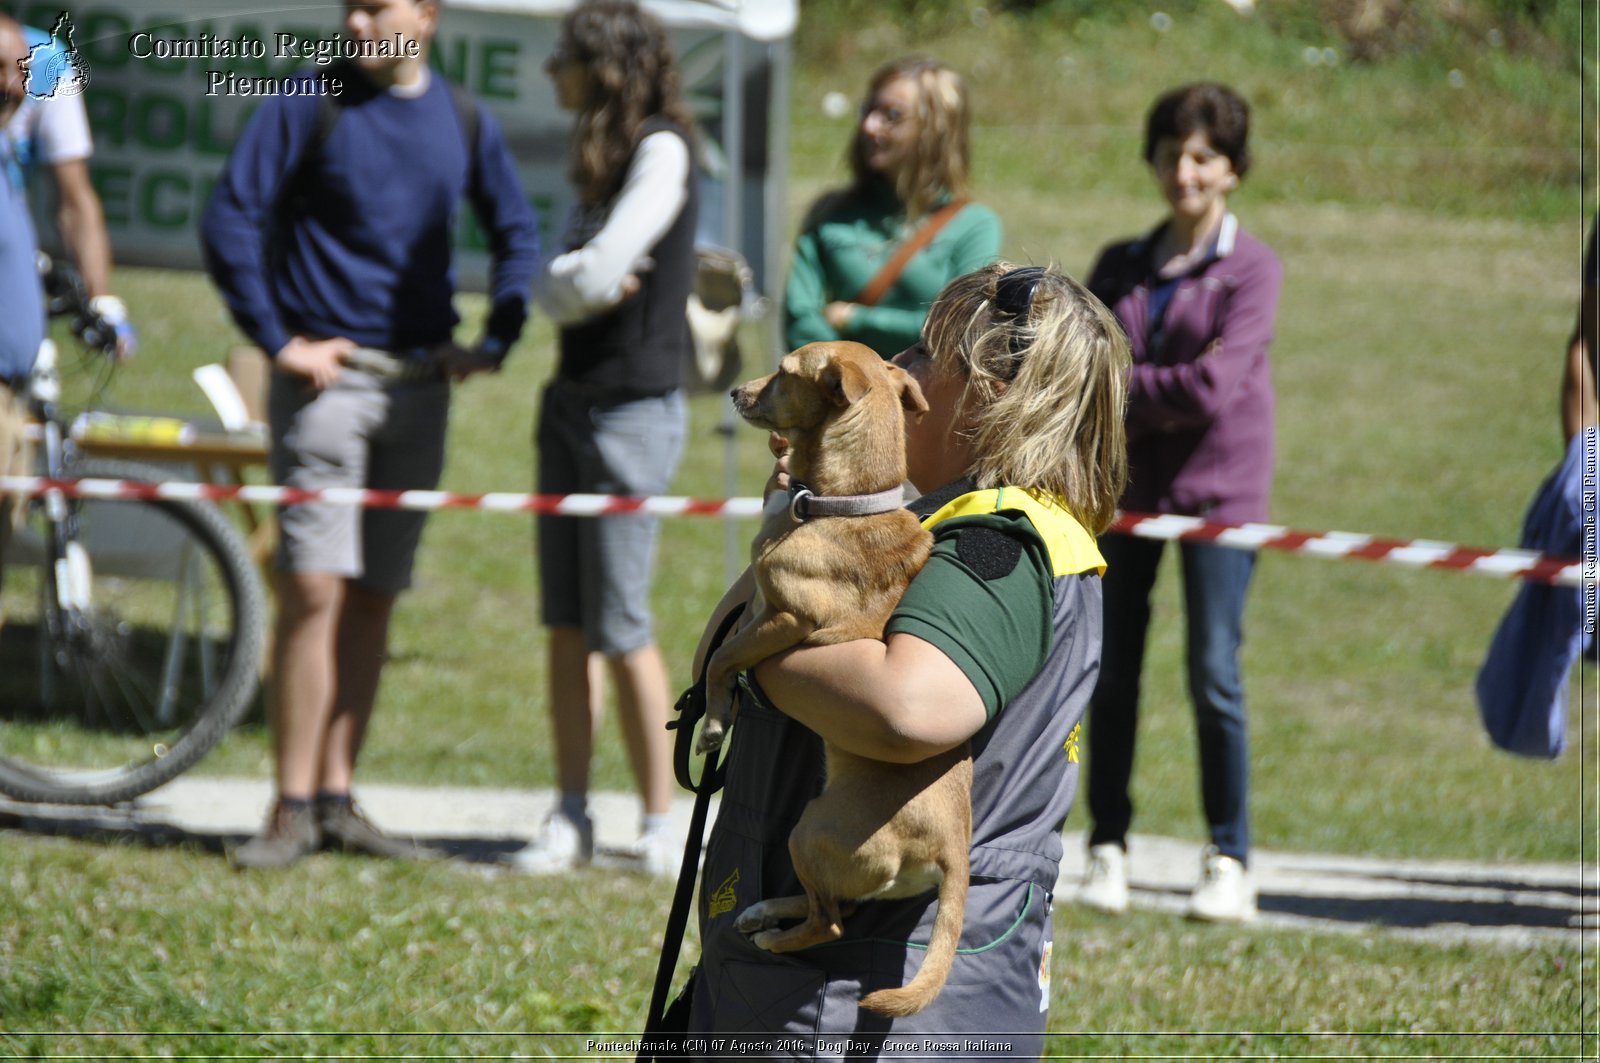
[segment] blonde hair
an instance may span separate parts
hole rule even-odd
[[[895,179],[894,193],[905,209],[908,220],[916,220],[930,211],[944,196],[963,198],[969,191],[970,156],[969,141],[970,108],[965,84],[957,73],[932,58],[910,56],[887,63],[876,72],[869,83],[866,99],[869,103],[883,86],[894,80],[905,79],[915,86],[917,135],[910,157]],[[853,192],[864,193],[880,177],[867,167],[859,129],[850,144],[849,159],[854,177]]]
[[[1053,269],[1041,269],[1028,301],[1016,318],[995,303],[1000,280],[1020,267],[999,262],[949,282],[932,305],[923,328],[924,344],[936,372],[957,374],[966,380],[962,406],[976,458],[969,472],[980,489],[1014,486],[1060,496],[1080,522],[1097,535],[1110,524],[1128,476],[1124,421],[1131,356],[1126,338],[1115,316],[1080,283]]]

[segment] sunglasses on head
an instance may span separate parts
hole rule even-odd
[[[1011,358],[1004,372],[996,374],[1008,383],[1014,379],[1020,367],[1022,354],[1027,342],[1024,329],[1028,323],[1035,290],[1048,274],[1047,266],[1019,267],[1002,275],[997,279],[993,304],[997,314],[1009,319],[1012,327],[1009,344]]]

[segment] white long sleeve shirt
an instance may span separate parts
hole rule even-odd
[[[668,231],[687,202],[691,160],[687,144],[681,136],[665,131],[649,134],[640,143],[631,162],[622,187],[595,234],[577,248],[552,258],[542,269],[534,294],[538,305],[559,325],[573,324],[592,317],[622,301],[626,277],[654,267],[647,254]],[[596,224],[595,208],[587,209],[576,207],[567,232],[578,233]]]

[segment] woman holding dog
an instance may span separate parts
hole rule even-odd
[[[921,340],[894,359],[918,384],[929,410],[906,423],[907,474],[923,495],[911,507],[934,535],[934,549],[887,624],[885,637],[789,650],[756,666],[729,736],[726,783],[705,858],[699,909],[702,955],[693,980],[689,1030],[848,1035],[854,1057],[902,1058],[886,1036],[992,1032],[992,1055],[1038,1057],[1050,1001],[1051,901],[1062,851],[1060,833],[1077,785],[1080,728],[1100,660],[1102,562],[1093,537],[1109,523],[1126,477],[1122,417],[1129,353],[1115,318],[1081,286],[1053,269],[995,264],[950,282],[932,305]],[[861,1009],[859,999],[869,991],[905,984],[920,967],[936,907],[934,889],[907,900],[862,901],[843,921],[843,937],[831,944],[780,954],[765,951],[734,926],[739,914],[760,900],[801,892],[787,846],[789,833],[822,783],[823,752],[821,739],[894,769],[970,745],[973,754],[971,876],[959,953],[944,988],[924,1011],[893,1019]],[[837,1039],[805,1036],[764,1046],[777,1058],[837,1058]],[[727,593],[706,633],[751,593],[749,573]],[[781,458],[775,487],[788,489]],[[863,808],[864,825],[883,812]]]
[[[1159,98],[1148,117],[1143,153],[1170,208],[1165,221],[1143,237],[1106,248],[1092,271],[1089,286],[1116,314],[1131,341],[1133,360],[1127,418],[1130,481],[1121,506],[1128,511],[1192,515],[1227,523],[1266,520],[1273,459],[1273,399],[1268,358],[1283,271],[1273,252],[1242,229],[1228,209],[1228,198],[1249,168],[1247,104],[1228,87],[1201,82],[1176,89]],[[1239,654],[1246,597],[1256,554],[1205,542],[1179,544],[1185,598],[1189,687],[1197,724],[1203,809],[1211,835],[1188,914],[1205,921],[1240,922],[1256,915],[1256,892],[1248,874],[1248,744]],[[1133,811],[1129,795],[1150,596],[1165,543],[1113,535],[1100,543],[1110,568],[1106,583],[1105,665],[1091,705],[1088,735],[1089,866],[1080,901],[1113,914],[1128,907],[1127,838]]]
[[[680,95],[678,68],[663,26],[631,0],[586,0],[563,19],[558,46],[545,64],[561,105],[577,114],[569,173],[579,200],[564,238],[564,251],[547,264],[536,291],[540,305],[559,325],[559,362],[555,378],[544,391],[537,435],[539,492],[649,496],[665,493],[681,455],[687,425],[680,375],[690,342],[684,307],[692,285],[696,209],[692,120]],[[672,783],[667,720],[671,703],[663,662],[653,635],[649,602],[658,528],[657,518],[541,516],[537,523],[543,621],[548,631],[549,689],[560,803],[537,838],[510,858],[524,872],[561,872],[590,862],[594,833],[586,804],[598,712],[600,670],[588,667],[592,657],[603,659],[616,689],[620,721],[644,807],[637,855],[645,870],[666,875],[675,869],[681,844],[668,830]]]
[[[1001,246],[1001,222],[990,208],[968,201],[969,149],[969,104],[965,85],[955,72],[930,58],[906,58],[887,64],[872,77],[848,157],[854,180],[849,187],[823,196],[811,209],[793,252],[785,299],[786,341],[792,349],[814,341],[845,339],[864,343],[888,359],[917,341],[929,303],[949,280],[996,260]]]

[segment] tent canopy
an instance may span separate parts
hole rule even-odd
[[[642,5],[669,26],[735,31],[755,41],[770,42],[786,39],[792,35],[798,19],[798,0],[642,0]],[[453,0],[452,8],[559,17],[576,5],[574,0]]]

